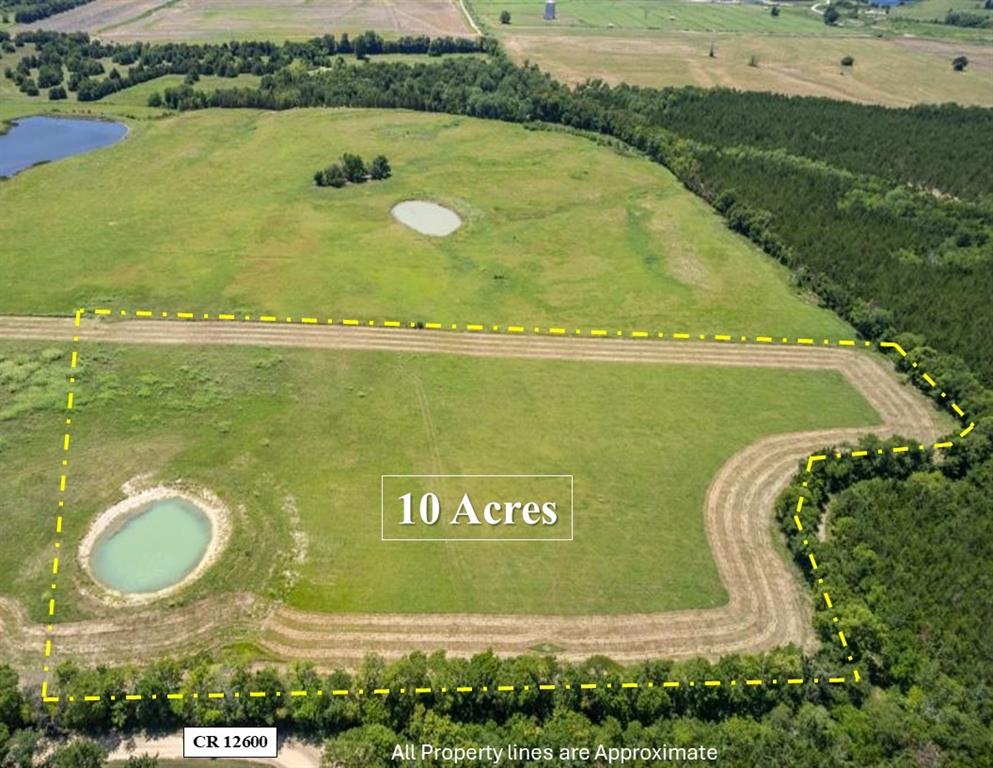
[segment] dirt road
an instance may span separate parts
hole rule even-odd
[[[487,615],[331,615],[302,612],[245,595],[238,600],[208,599],[179,610],[162,612],[150,609],[118,619],[62,624],[59,643],[62,652],[87,660],[131,660],[140,648],[140,657],[231,638],[232,630],[262,627],[259,645],[272,654],[289,659],[306,658],[323,665],[354,665],[369,651],[391,658],[416,650],[444,650],[464,656],[489,648],[500,654],[519,654],[543,645],[559,648],[561,657],[576,660],[602,652],[621,662],[654,657],[682,658],[764,650],[790,643],[813,646],[809,600],[797,576],[774,548],[773,503],[800,461],[813,449],[854,439],[868,431],[884,437],[898,433],[930,442],[939,432],[935,411],[920,395],[901,383],[885,362],[862,352],[837,348],[457,333],[400,329],[166,321],[85,322],[77,330],[69,319],[0,318],[0,338],[48,340],[80,336],[83,343],[276,346],[618,362],[664,365],[682,364],[839,370],[879,413],[882,423],[873,429],[827,430],[769,436],[741,450],[722,467],[707,491],[704,514],[713,557],[729,594],[729,604],[718,608],[653,614],[578,617]],[[38,645],[42,627],[28,625],[22,608],[0,600],[0,635],[22,650]]]

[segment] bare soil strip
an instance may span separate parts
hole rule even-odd
[[[489,648],[502,655],[525,653],[539,647],[552,647],[564,659],[579,660],[601,652],[623,662],[658,657],[683,658],[765,650],[793,643],[806,648],[814,647],[810,602],[800,580],[774,546],[773,501],[810,450],[853,440],[869,431],[880,436],[899,434],[929,442],[940,434],[936,414],[928,402],[900,381],[880,357],[840,348],[769,346],[694,342],[496,335],[397,329],[203,322],[153,321],[84,322],[78,330],[69,319],[0,317],[0,339],[65,340],[77,334],[88,343],[275,346],[635,363],[764,367],[840,371],[879,413],[882,423],[874,428],[811,431],[766,437],[738,452],[722,467],[708,489],[704,509],[706,529],[714,559],[729,594],[729,604],[718,608],[651,614],[565,617],[555,616],[421,614],[325,614],[304,612],[246,595],[211,598],[174,611],[149,609],[117,619],[69,623],[59,626],[61,652],[89,661],[136,660],[197,645],[216,645],[262,627],[257,642],[265,651],[279,657],[353,666],[371,651],[392,659],[415,650],[445,650],[454,655],[469,655]],[[16,651],[37,647],[43,627],[29,623],[21,607],[0,599],[0,636]]]

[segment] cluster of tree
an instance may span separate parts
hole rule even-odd
[[[903,110],[809,97],[792,97],[769,93],[691,88],[660,90],[622,85],[612,89],[591,82],[579,90],[602,103],[645,115],[651,122],[692,140],[717,147],[745,146],[786,152],[861,174],[879,175],[890,181],[919,185],[960,196],[993,196],[993,168],[974,162],[977,155],[993,154],[993,110],[971,107],[922,105]]]
[[[8,4],[14,7],[14,22],[22,24],[29,24],[92,2],[92,0],[18,0]]]
[[[340,54],[353,53],[359,58],[383,54],[417,54],[433,56],[440,56],[446,54],[464,54],[481,52],[484,48],[483,41],[477,38],[454,38],[449,36],[432,38],[425,36],[407,36],[392,40],[384,40],[378,33],[369,30],[356,37],[353,41],[349,41],[348,35],[344,34],[339,42],[336,52]]]
[[[314,177],[315,184],[320,187],[329,187],[340,188],[349,183],[359,184],[364,183],[368,180],[384,180],[392,176],[392,169],[386,156],[378,155],[367,165],[360,156],[350,153],[344,153],[339,161],[330,165],[326,168],[315,172]]]
[[[93,41],[84,33],[64,34],[38,31],[18,34],[16,38],[17,45],[34,44],[37,53],[24,57],[13,74],[23,80],[35,80],[31,72],[42,64],[61,72],[63,67],[71,73],[67,89],[78,94],[79,101],[96,101],[118,91],[171,74],[202,76],[207,75],[234,78],[241,74],[267,75],[299,62],[311,68],[332,66],[338,56],[352,54],[361,58],[381,54],[426,54],[430,56],[473,53],[492,50],[493,42],[474,38],[431,37],[421,36],[385,40],[375,32],[368,31],[351,40],[347,33],[340,36],[326,35],[303,42],[234,42],[200,45],[177,43],[158,44],[142,43],[115,44]],[[108,58],[117,65],[105,78],[102,60]]]
[[[993,28],[993,14],[988,14],[949,9],[943,22],[947,25],[970,28]]]
[[[988,568],[993,549],[993,433],[988,428],[940,459],[923,450],[894,454],[892,447],[917,441],[864,439],[860,444],[868,457],[834,459],[810,476],[802,470],[776,506],[796,561],[807,567],[807,548],[793,521],[799,494],[808,500],[799,514],[806,532],[819,530],[830,499],[830,536],[816,544],[818,561],[828,563],[833,608],[818,599],[815,624],[826,644],[838,650],[837,657],[854,652],[868,681],[881,688],[918,698],[923,710],[939,705],[953,711],[962,742],[993,739],[993,638],[988,631],[993,615]],[[938,764],[974,764],[963,756],[970,751],[942,747]],[[808,567],[803,568],[817,597],[824,591]],[[838,625],[844,628],[848,645],[843,651],[836,641]],[[985,391],[987,418],[993,415],[993,393]],[[833,447],[824,449],[832,457]]]

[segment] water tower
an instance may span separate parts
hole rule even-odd
[[[556,20],[556,0],[545,0],[544,20],[548,21],[552,21]]]

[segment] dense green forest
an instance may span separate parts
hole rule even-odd
[[[771,93],[692,88],[657,90],[622,85],[612,89],[595,82],[582,86],[578,91],[605,104],[634,112],[678,134],[716,148],[747,146],[817,160],[844,171],[881,177],[890,182],[905,183],[965,198],[993,197],[993,163],[976,162],[979,157],[993,157],[993,110],[975,107],[919,105],[903,110],[809,97],[790,97]]]

